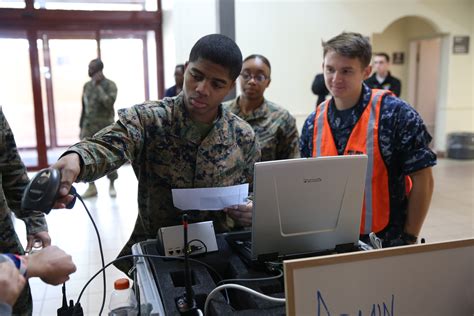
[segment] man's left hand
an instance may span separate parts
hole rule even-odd
[[[28,234],[27,237],[27,246],[25,250],[25,252],[29,253],[32,249],[34,246],[35,242],[41,242],[41,246],[42,248],[47,247],[51,245],[51,239],[49,233],[46,231],[42,231],[35,234]]]
[[[94,84],[95,85],[96,85],[105,78],[102,72],[100,71],[96,72],[92,77],[92,80]]]

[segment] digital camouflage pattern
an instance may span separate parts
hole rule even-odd
[[[399,234],[403,229],[406,217],[407,199],[405,192],[405,176],[428,167],[436,165],[436,155],[429,147],[432,137],[428,132],[421,117],[414,108],[404,101],[392,95],[385,95],[382,101],[379,124],[379,143],[382,156],[388,171],[390,195],[390,221],[387,233],[391,236]],[[332,98],[328,108],[328,120],[339,155],[343,153],[352,130],[368,104],[371,97],[372,91],[367,85],[363,84],[362,94],[358,104],[348,110],[338,111],[335,106]],[[313,111],[306,120],[303,127],[300,142],[301,157],[311,157],[313,150],[313,138],[315,111]]]
[[[47,231],[47,227],[44,215],[38,211],[25,211],[21,209],[21,200],[24,190],[29,182],[25,167],[18,153],[13,134],[0,106],[0,209],[0,252],[7,253],[24,254],[24,250],[18,237],[15,231],[11,216],[11,209],[16,216],[24,221],[27,229],[27,234],[35,234],[42,231]],[[25,286],[25,288],[15,304],[13,311],[13,315],[31,315],[32,311],[32,303],[29,286]]]
[[[104,129],[91,138],[72,146],[68,149],[82,156],[83,166],[77,181],[92,181],[118,168],[129,160],[138,179],[138,217],[132,235],[119,256],[130,254],[132,244],[156,237],[159,227],[177,225],[181,223],[181,211],[173,206],[171,188],[219,187],[247,183],[252,184],[254,163],[260,159],[259,146],[252,128],[244,121],[221,107],[213,128],[202,141],[198,128],[193,122],[186,111],[182,93],[175,98],[166,98],[160,101],[149,102],[118,111],[119,119],[116,123]],[[224,232],[233,228],[223,212],[205,212],[190,212],[190,222],[213,220],[216,232]],[[122,260],[115,265],[124,272],[128,272],[133,262]]]
[[[114,105],[117,95],[117,88],[114,82],[106,78],[105,78],[96,84],[91,80],[84,85],[82,99],[82,111],[80,121],[80,138],[81,140],[87,137],[91,137],[103,128],[113,123],[115,114],[114,109]],[[117,172],[113,172],[107,175],[110,180],[114,180],[118,178]]]
[[[299,147],[299,137],[295,118],[285,109],[268,100],[264,99],[264,103],[250,114],[244,114],[240,109],[238,102],[238,98],[224,104],[231,112],[237,115],[251,125],[255,132],[261,148],[261,161],[297,158],[300,158]]]
[[[81,134],[80,138],[90,137],[103,128],[114,122],[114,105],[117,95],[117,88],[114,82],[106,78],[105,78],[95,85],[92,80],[89,81],[84,85],[82,99],[82,111],[80,121]]]

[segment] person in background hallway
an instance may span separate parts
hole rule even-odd
[[[166,90],[165,97],[173,97],[177,95],[182,91],[184,79],[184,65],[182,64],[178,64],[180,65],[176,65],[174,75],[175,81],[175,85]]]
[[[224,104],[231,112],[237,115],[251,125],[255,132],[261,148],[261,161],[295,158],[299,158],[299,148],[298,144],[299,138],[295,119],[287,110],[264,98],[264,93],[271,81],[271,68],[270,63],[266,57],[254,54],[247,57],[243,62],[242,70],[240,74],[240,83],[242,94],[235,99]]]
[[[369,88],[376,89],[380,89],[389,90],[393,92],[397,97],[400,97],[401,91],[401,84],[400,80],[393,76],[391,74],[389,70],[390,64],[390,59],[387,53],[376,53],[373,58],[373,70],[374,72],[372,76],[368,78],[365,82]]]
[[[11,211],[13,211],[17,217],[25,222],[27,235],[27,243],[26,252],[30,251],[35,243],[42,243],[43,248],[49,246],[51,242],[44,214],[38,211],[27,211],[21,209],[21,200],[25,189],[29,182],[29,180],[26,169],[19,155],[13,134],[0,106],[0,177],[1,181],[0,192],[0,253],[11,253],[21,255],[25,253],[21,243],[15,231]],[[32,311],[32,302],[29,285],[23,287],[23,291],[13,308],[14,314],[27,315],[31,315]]]
[[[64,251],[55,246],[50,246],[27,256],[20,256],[12,254],[0,254],[0,315],[4,316],[8,316],[12,314],[12,307],[24,287],[27,278],[35,277],[39,277],[46,283],[53,285],[58,285],[63,283],[69,279],[69,275],[77,270],[72,260],[71,256],[66,254]]]
[[[316,75],[313,81],[312,86],[312,91],[315,95],[319,96],[318,97],[316,105],[317,106],[327,99],[326,98],[330,93],[325,84],[324,79],[324,75],[321,73]]]
[[[91,79],[84,85],[82,99],[82,111],[80,121],[80,140],[91,137],[100,130],[105,127],[114,122],[114,105],[117,95],[117,88],[115,83],[104,76],[103,71],[104,65],[100,59],[94,59],[89,63],[88,74]],[[114,186],[114,182],[118,177],[117,171],[112,171],[106,175],[110,181],[109,194],[112,197],[116,197],[116,191]],[[90,182],[88,188],[82,196],[84,198],[88,198],[97,196],[97,189],[94,182]]]
[[[360,230],[361,240],[368,241],[368,234],[374,231],[382,240],[385,247],[416,243],[430,204],[433,188],[432,166],[436,165],[436,156],[428,147],[432,138],[418,113],[407,103],[393,95],[390,91],[371,89],[362,82],[370,73],[371,44],[359,33],[343,33],[323,43],[323,68],[326,85],[331,92],[332,98],[322,103],[307,119],[303,127],[300,145],[302,157],[312,157],[338,155],[367,154],[369,163],[367,169],[369,178],[366,182],[364,203]],[[407,195],[406,180],[407,175],[412,179],[411,191]]]
[[[53,166],[61,172],[62,179],[59,197],[55,206],[60,209],[73,198],[68,193],[73,181],[90,181],[98,178],[128,162],[132,163],[138,182],[138,216],[131,237],[118,256],[129,255],[133,244],[156,237],[157,229],[181,224],[181,211],[174,207],[171,188],[220,187],[248,183],[252,187],[254,163],[260,159],[260,150],[255,134],[250,125],[221,106],[221,102],[233,88],[242,67],[242,56],[239,48],[234,41],[224,35],[212,34],[200,38],[191,50],[184,75],[183,91],[177,97],[148,102],[118,111],[119,120],[95,135],[69,148]],[[228,208],[223,211],[197,211],[188,213],[190,222],[213,220],[215,229],[219,233],[252,225],[252,202],[234,208]],[[121,260],[115,265],[126,274],[133,265],[133,260]]]

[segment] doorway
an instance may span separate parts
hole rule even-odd
[[[441,67],[442,59],[446,57],[442,53],[444,43],[443,36],[433,22],[420,16],[405,16],[394,21],[385,28],[382,33],[373,33],[372,39],[373,52],[385,52],[393,59],[390,68],[390,73],[401,80],[401,99],[405,100],[419,112],[433,140],[429,145],[436,148],[435,135],[439,121],[437,117],[439,100]],[[393,58],[395,54],[404,57],[395,62]]]
[[[411,56],[409,63],[409,76],[408,97],[407,101],[414,107],[421,116],[430,134],[435,138],[435,127],[437,108],[439,93],[439,85],[441,58],[441,44],[442,40],[439,36],[435,38],[418,40],[414,40],[410,42],[409,56]],[[429,145],[434,146],[435,141],[432,141]]]
[[[97,39],[95,33],[43,32],[38,43],[40,54],[41,81],[45,119],[48,124],[47,132],[48,160],[57,158],[53,153],[57,147],[61,149],[79,141],[79,120],[82,109],[82,92],[84,84],[91,79],[87,75],[88,63],[99,55],[104,64],[104,75],[117,84],[118,94],[114,106],[115,110],[133,105],[149,99],[149,89],[147,83],[150,73],[147,67],[146,38],[146,32],[131,32],[123,33],[116,31],[109,32]]]
[[[100,56],[104,63],[104,75],[116,83],[118,90],[118,94],[114,106],[115,110],[143,102],[149,99],[158,97],[157,84],[156,54],[150,47],[156,48],[154,31],[103,30],[98,32],[90,31],[38,31],[36,42],[38,58],[38,77],[41,94],[42,120],[44,125],[44,147],[37,146],[38,128],[35,119],[35,105],[32,89],[32,70],[29,53],[30,48],[26,33],[18,32],[0,34],[0,66],[4,70],[0,75],[0,85],[2,89],[0,96],[0,103],[14,134],[21,158],[29,169],[36,169],[46,167],[40,163],[39,156],[44,155],[43,160],[49,165],[55,162],[67,147],[79,141],[79,121],[82,109],[81,97],[84,84],[90,79],[87,73],[88,65],[91,60]]]
[[[52,164],[66,148],[79,140],[79,122],[82,105],[81,99],[83,86],[90,79],[87,74],[88,63],[99,56],[104,62],[104,75],[114,81],[118,88],[118,96],[114,106],[116,110],[162,96],[164,92],[162,25],[161,0],[120,1],[111,0],[108,6],[103,6],[101,1],[79,1],[81,5],[74,8],[62,0],[52,1],[44,1],[38,7],[36,1],[17,0],[25,4],[14,10],[0,6],[0,65],[2,69],[0,76],[0,102],[15,135],[17,146],[22,158],[29,170],[38,170]],[[52,8],[53,3],[66,6]]]

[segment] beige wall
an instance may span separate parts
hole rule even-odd
[[[372,40],[373,52],[386,52],[392,59],[392,54],[395,52],[403,52],[405,55],[405,59],[403,64],[391,64],[390,70],[392,74],[401,80],[402,86],[402,92],[400,97],[405,100],[408,100],[409,69],[408,71],[410,54],[409,47],[410,41],[420,39],[437,36],[441,36],[434,27],[425,20],[415,16],[402,18],[389,25],[382,33],[373,33],[371,40]]]
[[[162,0],[163,16],[164,57],[165,79],[165,86],[168,87],[174,85],[174,69],[176,64],[185,63],[189,56],[190,51],[192,47],[198,39],[207,34],[216,33],[217,18],[216,17],[216,0]]]
[[[266,93],[266,97],[286,107],[297,117],[298,125],[302,125],[307,115],[313,110],[316,97],[312,94],[310,87],[315,74],[321,71],[322,54],[321,49],[321,40],[326,40],[343,31],[355,31],[370,37],[383,32],[394,22],[405,17],[416,16],[426,20],[440,33],[445,35],[443,66],[446,74],[440,95],[438,131],[436,149],[444,151],[446,134],[454,130],[474,131],[474,98],[473,94],[474,46],[474,0],[337,0],[235,0],[236,38],[244,56],[254,53],[260,53],[267,56],[272,64],[272,82]],[[164,32],[174,32],[176,60],[186,58],[194,42],[202,35],[216,31],[216,17],[215,0],[175,0],[173,10],[173,29]],[[456,55],[452,53],[452,35],[470,35],[470,52],[466,55]],[[409,51],[405,43],[394,34],[394,38],[401,47],[393,47],[398,51]],[[403,69],[393,69],[405,79],[407,75]],[[411,31],[416,31],[420,25],[404,25]],[[167,60],[167,72],[173,71],[169,69]]]

